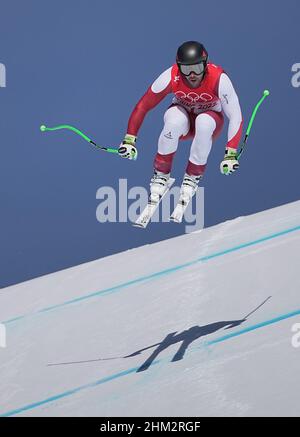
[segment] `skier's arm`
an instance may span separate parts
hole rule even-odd
[[[236,93],[232,83],[228,76],[224,73],[221,74],[219,85],[219,97],[221,101],[223,111],[229,120],[228,133],[228,142],[226,146],[228,148],[237,149],[241,139],[242,133],[243,119],[238,97]]]
[[[148,89],[144,95],[139,101],[135,107],[129,119],[127,133],[131,135],[137,136],[139,130],[147,113],[156,106],[163,100],[166,95],[172,92],[171,83],[171,71],[172,67],[162,73],[154,82]]]
[[[161,102],[166,95],[172,92],[171,79],[171,73],[172,67],[162,73],[154,82],[136,105],[129,119],[127,132],[118,150],[121,157],[132,159],[136,159],[137,155],[137,150],[135,147],[137,136],[139,130],[147,113]]]
[[[223,73],[220,78],[219,87],[219,95],[221,102],[223,111],[229,120],[228,135],[228,141],[226,146],[224,158],[220,165],[220,170],[222,174],[229,175],[234,172],[239,168],[239,163],[237,159],[237,149],[241,140],[243,123],[241,110],[238,98],[231,81],[227,75]]]

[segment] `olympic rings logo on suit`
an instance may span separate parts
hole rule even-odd
[[[208,102],[213,100],[213,96],[207,93],[201,93],[200,95],[194,92],[189,92],[187,95],[185,92],[181,91],[177,91],[176,90],[175,95],[178,99],[185,99],[191,102],[191,103],[195,103],[200,101],[203,102]]]

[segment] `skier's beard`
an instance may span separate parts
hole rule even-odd
[[[184,76],[184,79],[187,85],[191,88],[198,88],[200,85],[202,81],[204,76],[204,71],[200,76],[195,75],[191,77],[189,75],[188,77]]]

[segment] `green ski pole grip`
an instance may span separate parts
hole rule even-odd
[[[40,126],[40,128],[41,132],[49,131],[53,131],[63,129],[67,129],[72,131],[79,135],[87,141],[91,142],[91,139],[78,129],[72,126],[68,125],[60,125],[52,128],[48,128],[44,125]]]
[[[118,154],[118,149],[111,148],[99,146],[86,135],[81,131],[73,126],[69,125],[59,125],[51,128],[44,126],[46,125],[41,125],[39,129],[43,132],[50,131],[54,131],[63,129],[67,129],[74,132],[75,133],[91,144],[96,148],[99,150],[102,150],[111,153]]]
[[[259,101],[256,106],[252,114],[248,127],[246,132],[246,136],[249,136],[252,126],[258,110],[261,105],[267,96],[271,95],[270,94],[269,90],[265,90],[263,94],[263,96]]]

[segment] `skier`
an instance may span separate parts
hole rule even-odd
[[[150,197],[162,197],[170,176],[174,156],[180,139],[193,138],[189,159],[181,188],[181,195],[189,199],[195,194],[199,182],[203,177],[213,141],[220,135],[224,122],[223,112],[229,118],[228,137],[224,158],[220,165],[221,173],[227,175],[238,169],[237,148],[241,139],[243,120],[238,98],[231,81],[222,68],[208,61],[208,54],[203,44],[195,41],[187,41],[178,48],[176,62],[156,79],[136,105],[130,117],[126,135],[118,150],[121,157],[135,159],[137,155],[136,142],[138,132],[147,113],[160,102],[170,93],[174,95],[172,103],[164,114],[164,126],[158,141],[158,149],[154,162],[154,174],[151,180],[150,189]]]

